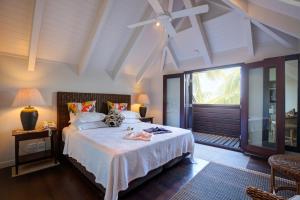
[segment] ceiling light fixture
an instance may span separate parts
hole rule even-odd
[[[160,22],[158,20],[155,25],[157,26],[155,27],[159,27],[160,26]]]

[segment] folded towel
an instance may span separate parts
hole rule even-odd
[[[133,140],[151,141],[151,139],[153,135],[152,133],[148,133],[143,131],[142,132],[138,132],[138,133],[131,132],[125,135],[124,138],[124,139]]]
[[[143,130],[148,133],[153,133],[154,135],[158,134],[171,133],[171,131],[163,128],[161,127],[151,127],[153,128],[145,129]]]

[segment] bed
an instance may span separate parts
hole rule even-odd
[[[61,134],[61,147],[63,151],[63,155],[86,177],[103,192],[105,192],[105,200],[115,200],[122,195],[176,163],[189,154],[193,154],[194,146],[194,140],[191,131],[172,127],[164,127],[173,132],[168,134],[154,135],[151,141],[141,141],[127,140],[123,139],[125,133],[126,135],[127,124],[122,124],[121,127],[111,128],[102,128],[80,131],[68,126],[69,115],[67,109],[66,102],[80,102],[88,100],[96,100],[96,110],[99,112],[107,113],[107,109],[106,102],[109,101],[127,103],[130,107],[130,95],[107,94],[83,93],[57,92],[58,121],[58,129]],[[156,125],[141,122],[129,125],[137,130],[142,130]]]

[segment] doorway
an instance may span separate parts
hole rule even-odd
[[[192,107],[191,116],[192,114],[192,129],[194,133],[195,141],[198,143],[240,151],[240,137],[241,133],[240,124],[240,101],[241,85],[241,64],[201,70],[190,72],[190,96]]]
[[[299,68],[300,64],[300,55],[293,55],[285,57],[285,69],[284,73],[285,83],[285,118],[284,122],[285,134],[285,149],[291,151],[300,152],[300,147],[299,126],[299,119],[298,115],[299,101],[299,78],[300,72]]]
[[[268,59],[258,62],[246,64],[242,69],[242,120],[241,124],[242,134],[242,149],[249,153],[265,157],[278,153],[284,153],[284,122],[284,96],[284,57],[274,58]]]
[[[164,75],[163,78],[163,124],[165,125],[183,128],[185,127],[184,122],[184,74],[172,74],[170,75]]]

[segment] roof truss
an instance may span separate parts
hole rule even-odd
[[[251,19],[280,31],[296,38],[300,39],[300,26],[297,25],[300,24],[300,21],[295,18],[290,17],[274,11],[267,9],[255,4],[251,3],[250,3],[246,0],[224,0],[222,1],[239,13],[246,16]]]
[[[94,25],[91,30],[89,38],[87,40],[86,45],[84,48],[84,50],[79,62],[78,67],[78,74],[82,74],[87,68],[93,51],[95,48],[97,42],[100,37],[101,33],[101,31],[107,19],[112,7],[114,0],[104,0],[101,4],[98,10],[97,16],[95,20]]]
[[[203,50],[202,53],[204,60],[207,65],[211,65],[212,63],[212,54],[207,37],[205,32],[204,27],[202,23],[200,18],[196,19],[198,18],[194,15],[190,16],[189,15],[190,22],[191,20],[192,28],[194,28],[199,34],[199,41],[201,44]],[[183,0],[184,4],[186,7],[187,8],[191,8],[192,6],[191,0]]]
[[[112,70],[106,69],[107,74],[114,80],[119,74],[121,70],[124,66],[127,59],[132,51],[133,48],[135,43],[140,36],[144,27],[143,25],[142,27],[138,27],[133,30],[133,32],[130,37],[128,42],[121,55],[118,59]],[[143,21],[149,18],[152,12],[150,8],[150,6],[146,6],[146,9],[140,21]]]
[[[37,56],[37,52],[39,40],[40,32],[42,24],[43,15],[45,7],[46,1],[47,0],[36,0],[34,10],[32,22],[32,28],[31,33],[29,50],[28,57],[28,71],[35,71]]]
[[[252,27],[251,20],[247,18],[245,20],[245,31],[247,43],[249,51],[249,55],[252,56],[254,56],[255,52],[254,47],[254,41]]]

